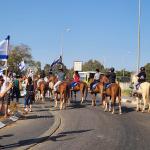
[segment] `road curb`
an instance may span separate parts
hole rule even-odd
[[[21,147],[16,148],[16,150],[24,150],[31,149],[35,146],[46,140],[54,133],[55,133],[56,130],[60,127],[61,123],[61,119],[59,115],[57,113],[57,116],[55,112],[51,112],[51,113],[54,117],[54,124],[44,133],[38,137],[36,138],[35,139],[36,142],[35,143],[24,146],[19,146]]]
[[[0,129],[7,126],[8,125],[9,125],[15,122],[20,119],[23,115],[22,116],[21,112],[17,111],[18,112],[15,112],[13,116],[9,116],[11,117],[5,119],[1,121],[0,122]]]

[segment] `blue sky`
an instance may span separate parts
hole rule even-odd
[[[11,37],[11,44],[17,45],[21,43],[28,45],[32,50],[33,59],[42,61],[42,66],[52,63],[54,59],[60,56],[62,42],[64,49],[64,63],[70,69],[73,65],[73,61],[79,60],[84,62],[90,59],[95,59],[102,62],[107,67],[113,66],[117,69],[121,69],[124,68],[128,70],[136,70],[137,45],[138,25],[138,0],[5,0],[1,0],[0,19],[0,40],[4,39],[9,34]],[[150,4],[150,0],[141,0],[141,9],[142,13],[141,18],[141,66],[149,62],[150,62],[150,12],[149,8]],[[71,28],[70,32],[65,31],[66,28]],[[62,37],[63,34],[63,41]]]

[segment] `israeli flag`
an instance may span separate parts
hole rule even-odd
[[[62,64],[62,56],[60,56],[56,61],[55,59],[51,65],[51,69],[52,68],[56,65],[58,64]]]
[[[21,61],[19,65],[19,69],[22,71],[25,70],[25,65],[24,61],[25,60]]]
[[[1,41],[0,44],[0,60],[5,61],[8,59],[8,51],[7,53],[8,49],[8,45],[10,37],[8,36],[6,39]]]

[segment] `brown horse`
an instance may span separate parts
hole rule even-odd
[[[102,90],[100,82],[99,83],[98,82],[96,86],[90,93],[92,97],[92,106],[96,106],[96,98],[97,94],[101,94],[102,96],[101,92],[102,94]],[[91,77],[89,80],[89,85],[94,81],[93,77],[92,79]],[[103,99],[103,98],[102,97],[102,99]]]
[[[36,100],[40,100],[41,99],[43,101],[45,101],[45,95],[47,91],[48,89],[49,91],[49,88],[48,83],[47,83],[43,80],[40,81],[38,86],[37,88],[37,83],[39,79],[40,78],[36,78],[35,82],[36,92],[36,96],[35,94]]]
[[[86,82],[81,81],[72,89],[70,89],[71,95],[71,99],[72,97],[72,92],[74,92],[75,96],[75,101],[76,99],[76,92],[80,91],[81,101],[81,105],[85,99],[86,100],[88,92],[88,86]],[[70,82],[70,84],[71,84],[71,83]]]
[[[66,103],[68,102],[69,103],[70,92],[69,89],[69,82],[65,81],[64,81],[61,83],[60,84],[57,89],[58,90],[54,93],[55,99],[55,107],[57,107],[58,101],[58,95],[60,95],[60,110],[63,109],[63,103],[65,105],[64,108],[66,108]],[[52,76],[49,78],[49,82],[53,83],[53,86],[55,84],[57,80],[56,76]],[[51,87],[51,90],[53,90],[53,87]]]
[[[100,83],[99,88],[100,88],[102,93],[102,97],[105,98],[105,99],[109,97],[110,97],[110,103],[109,107],[110,105],[109,111],[111,111],[111,102],[112,104],[112,114],[114,114],[115,110],[115,108],[116,98],[118,98],[119,108],[119,113],[122,114],[121,105],[121,88],[119,84],[120,83],[111,83],[109,87],[107,88],[105,92],[103,92],[104,85],[105,83],[109,83],[108,81],[110,80],[104,75],[103,75],[100,80]],[[108,101],[106,100],[105,103],[105,111],[107,111],[108,105]]]

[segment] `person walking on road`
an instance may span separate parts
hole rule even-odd
[[[32,104],[34,100],[34,86],[32,80],[32,78],[30,77],[28,77],[28,81],[26,89],[25,103],[25,111],[28,111],[26,112],[30,111],[31,113],[32,109]]]
[[[16,99],[17,104],[19,102],[20,92],[20,87],[19,76],[17,75],[18,76],[14,76],[13,82],[13,86],[11,100],[13,101],[15,95]]]

